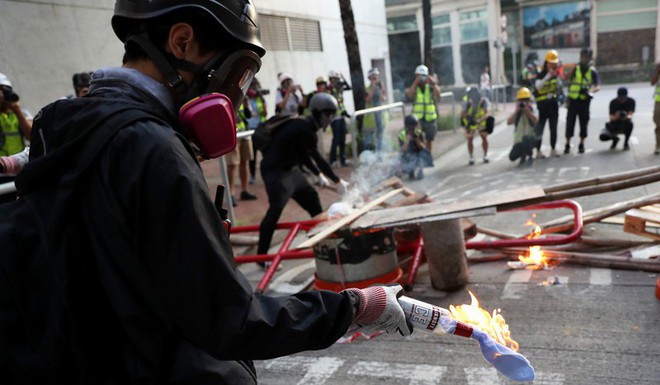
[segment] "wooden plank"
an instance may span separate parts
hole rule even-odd
[[[647,231],[647,224],[652,223],[660,224],[660,214],[639,209],[632,209],[627,211],[626,211],[623,229],[626,232],[641,236],[647,237],[653,239],[660,240],[660,234]]]
[[[503,191],[495,191],[484,194],[478,195],[470,199],[456,201],[449,204],[438,202],[395,208],[391,208],[370,212],[366,214],[353,224],[352,228],[362,228],[387,227],[397,223],[413,222],[418,219],[437,216],[444,214],[497,206],[502,204],[538,198],[545,196],[545,192],[541,186],[533,186]]]
[[[369,202],[356,211],[347,216],[340,218],[306,241],[295,247],[298,249],[311,247],[335,232],[344,226],[349,224],[381,203],[401,193],[403,189],[399,189],[393,190]]]
[[[660,214],[660,205],[656,204],[653,205],[645,206],[641,208],[643,210]]]

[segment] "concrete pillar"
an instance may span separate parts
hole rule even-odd
[[[460,223],[460,219],[452,219],[425,223],[421,224],[421,231],[425,246],[424,250],[433,287],[439,290],[450,291],[459,289],[465,286],[468,282],[468,269],[464,238],[462,229]]]
[[[504,48],[501,42],[499,42],[499,48],[496,48],[494,42],[500,38],[501,32],[501,10],[499,1],[495,0],[488,0],[487,5],[488,25],[489,47],[489,60],[492,77],[491,82],[494,84],[499,84],[503,83],[504,75],[504,65],[503,56]]]
[[[463,78],[462,69],[461,44],[459,18],[459,11],[452,11],[450,14],[450,25],[452,40],[452,51],[454,74],[455,86],[464,87],[465,83]]]
[[[660,63],[660,0],[658,0],[658,8],[656,26],[655,47],[655,61],[656,63]]]

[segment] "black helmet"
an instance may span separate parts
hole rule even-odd
[[[414,115],[407,115],[404,120],[404,124],[406,128],[413,128],[417,127],[418,123],[419,122],[417,117]]]
[[[265,50],[261,44],[257,13],[250,0],[163,0],[116,0],[114,15],[112,19],[112,26],[115,33],[121,41],[125,42],[132,28],[132,20],[146,20],[186,8],[199,10],[204,12],[214,19],[223,30],[240,42],[245,43],[260,56],[265,55]]]
[[[334,114],[339,108],[338,103],[335,97],[330,94],[323,92],[319,92],[314,95],[311,100],[309,106],[313,114],[323,112],[330,112]]]

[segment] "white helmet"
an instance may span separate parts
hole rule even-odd
[[[3,86],[12,87],[12,85],[8,77],[5,75],[1,73],[0,74],[0,86]]]
[[[427,66],[423,65],[420,65],[416,67],[415,71],[415,75],[419,75],[428,76],[429,72],[429,70]]]
[[[338,72],[334,70],[330,70],[328,73],[328,78],[339,78],[340,76]]]
[[[373,75],[379,75],[380,73],[378,68],[371,68],[368,72],[368,78],[369,78]]]
[[[280,73],[278,77],[279,82],[281,83],[287,80],[292,80],[292,76],[290,74],[286,73]]]

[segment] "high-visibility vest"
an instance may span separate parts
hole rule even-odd
[[[245,105],[241,104],[238,111],[236,118],[236,132],[246,131],[247,127],[245,121],[246,117],[245,116],[245,111],[244,106]]]
[[[0,149],[0,156],[6,156],[15,154],[21,152],[24,148],[24,144],[18,118],[13,112],[10,111],[6,113],[0,113],[0,128],[5,138],[5,143]]]
[[[659,82],[656,86],[655,93],[655,102],[660,102],[660,84]]]
[[[537,90],[536,94],[536,100],[537,102],[550,99],[556,99],[558,94],[558,82],[557,78],[552,78],[544,83],[544,84],[541,88]]]
[[[407,140],[407,130],[404,128],[405,129],[401,130],[398,136],[398,141],[399,139],[400,143],[405,144]],[[423,131],[420,127],[416,127],[414,131],[414,135],[417,136],[421,136],[423,135]]]
[[[267,118],[263,112],[265,112],[263,100],[264,99],[260,96],[256,98],[257,104],[257,109],[256,114],[260,117],[260,121],[263,122],[265,122]]]
[[[577,65],[572,79],[569,87],[568,98],[575,100],[579,99],[583,100],[587,100],[587,95],[580,93],[580,89],[590,87],[592,84],[592,69],[591,65],[583,76],[581,66]]]
[[[413,113],[420,121],[424,121],[428,122],[435,121],[438,117],[437,110],[431,88],[429,84],[425,84],[424,91],[419,87],[417,87],[416,92],[416,96],[413,108]]]
[[[468,117],[473,116],[474,112],[474,118],[478,119],[486,115],[486,110],[487,109],[483,108],[484,103],[484,99],[479,100],[477,108],[476,113],[474,111],[474,107],[466,95],[462,100],[467,103],[467,117],[462,119],[463,126],[472,131],[480,129],[481,130],[486,128],[486,119],[477,124],[468,124]]]

